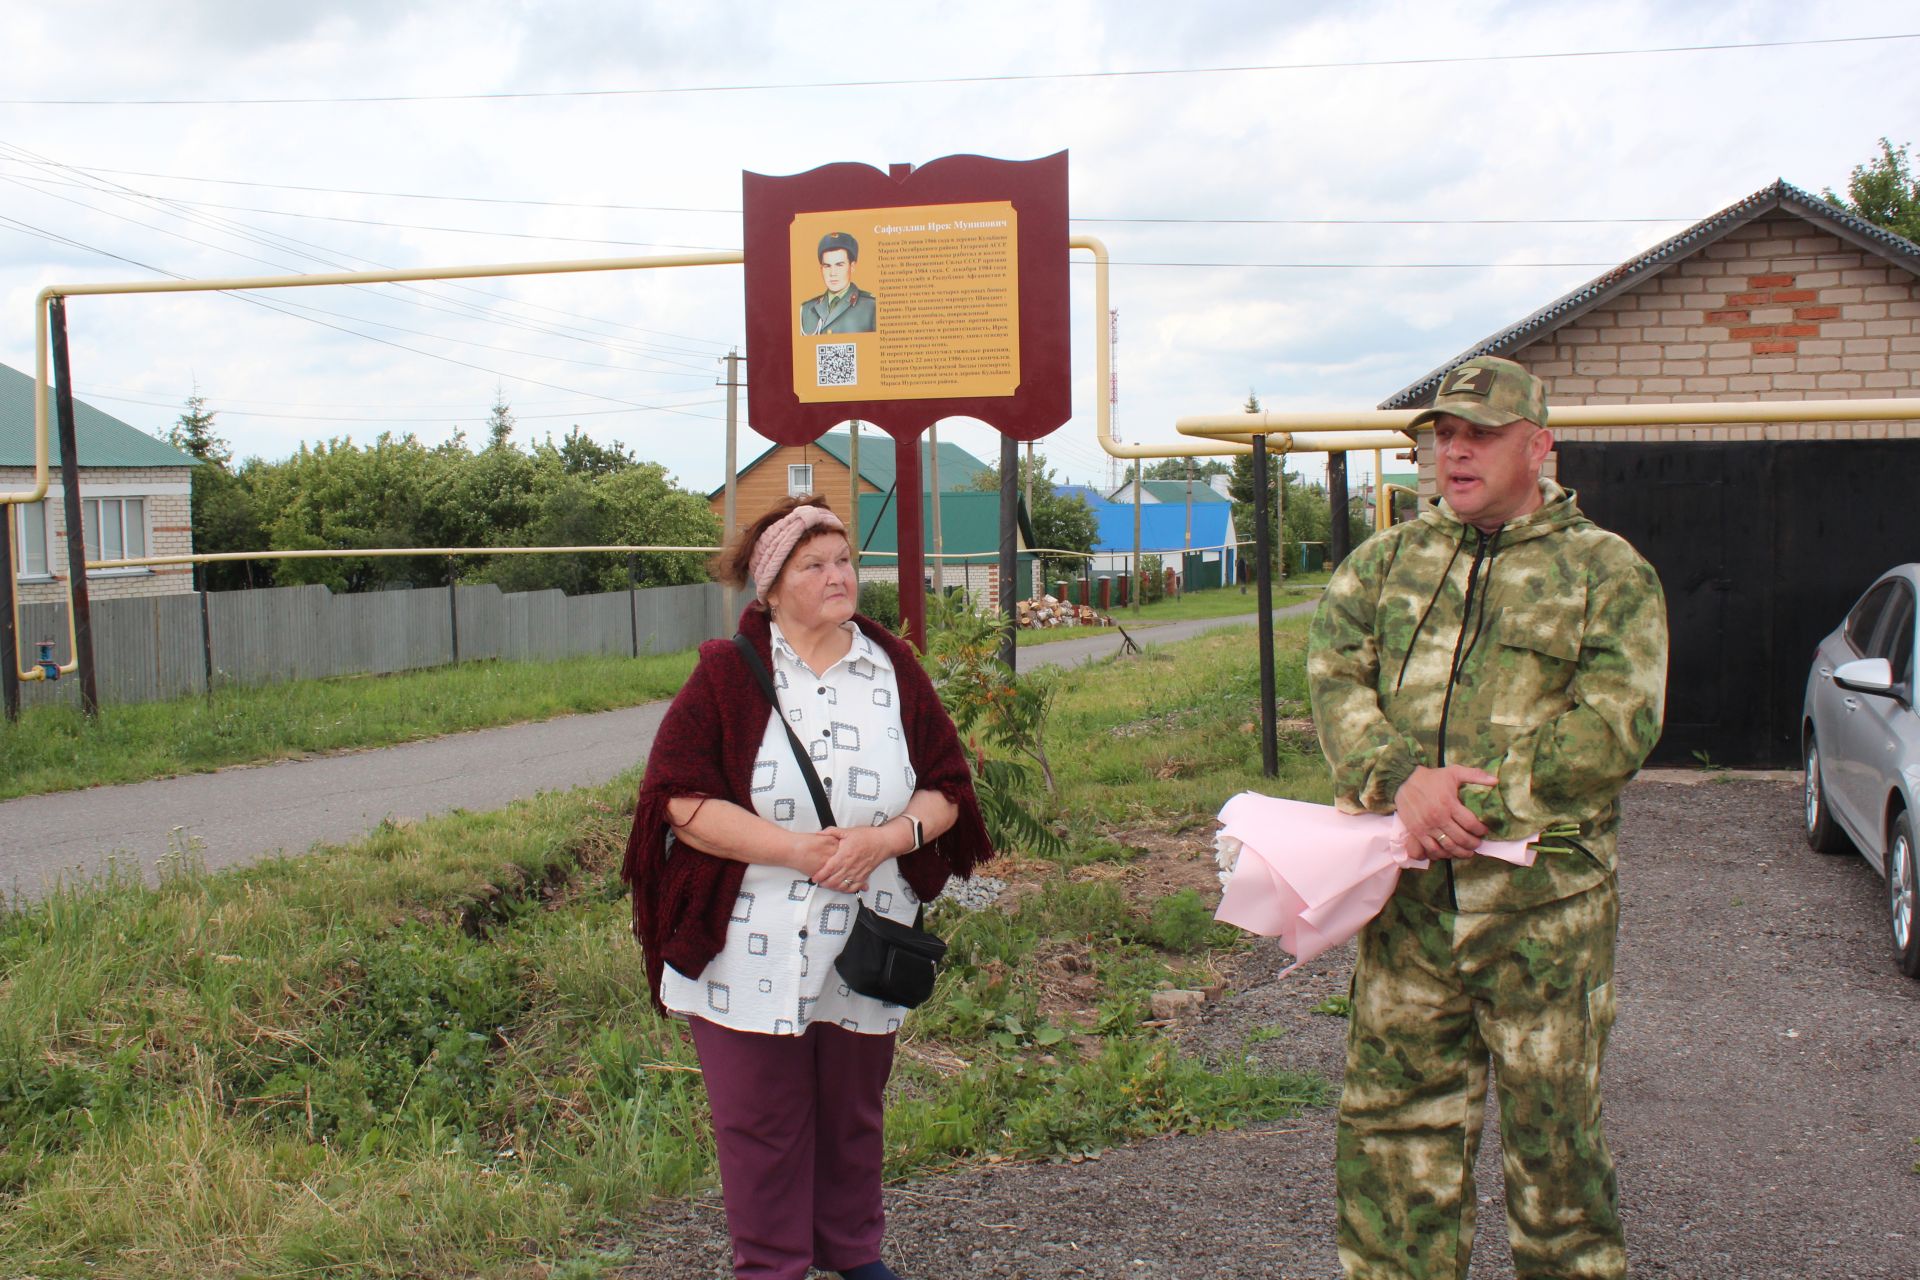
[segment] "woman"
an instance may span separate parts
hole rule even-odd
[[[814,1265],[852,1280],[898,1280],[880,1259],[883,1094],[904,1009],[848,990],[833,968],[859,904],[904,923],[955,874],[965,877],[992,855],[958,736],[910,646],[855,611],[857,586],[845,527],[820,498],[784,501],[740,533],[716,561],[721,580],[756,591],[738,626],[772,676],[780,707],[776,714],[734,642],[710,641],[660,727],[648,763],[622,872],[634,889],[634,923],[657,1006],[689,1023],[709,1094],[736,1276],[800,1278]],[[781,716],[808,750],[836,820],[824,830]]]

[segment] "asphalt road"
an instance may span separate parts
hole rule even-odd
[[[644,760],[667,704],[663,703],[465,733],[398,746],[228,769],[142,783],[27,797],[0,803],[0,891],[8,897],[36,897],[61,877],[100,871],[113,858],[139,865],[150,878],[156,862],[178,844],[196,841],[208,867],[216,869],[357,838],[387,819],[412,820],[460,809],[490,809],[547,790],[599,784]],[[1122,638],[1105,632],[1096,636],[1038,646],[1021,652],[1021,664],[1077,666],[1118,651]],[[1162,643],[1253,621],[1245,617],[1161,624],[1136,629],[1141,642]],[[1314,607],[1310,601],[1276,610],[1276,618],[1296,615]]]

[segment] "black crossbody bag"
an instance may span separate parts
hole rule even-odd
[[[835,961],[836,970],[852,991],[884,1002],[911,1008],[922,1004],[932,994],[938,966],[948,944],[922,927],[926,910],[922,903],[912,926],[881,916],[860,899],[847,943]],[[776,691],[764,663],[744,635],[736,634],[733,640],[782,724],[813,800],[823,829],[836,825],[823,786],[808,753],[781,708]]]

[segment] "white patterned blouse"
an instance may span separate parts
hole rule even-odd
[[[858,900],[889,918],[911,923],[920,904],[891,858],[876,868],[861,896],[819,886],[787,867],[748,865],[722,950],[696,978],[666,966],[661,983],[661,1001],[677,1016],[696,1016],[730,1029],[780,1035],[802,1035],[812,1022],[827,1020],[858,1033],[885,1034],[899,1030],[905,1009],[849,991],[832,965],[847,939]],[[917,785],[900,720],[898,683],[888,655],[849,622],[853,637],[849,653],[820,676],[803,663],[776,623],[772,628],[772,675],[781,706],[809,754],[828,796],[837,826],[880,825],[903,813]],[[754,763],[751,801],[756,814],[795,832],[817,832],[822,826],[786,733],[772,714]]]

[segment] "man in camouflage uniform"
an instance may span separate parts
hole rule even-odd
[[[1455,368],[1417,424],[1433,425],[1440,500],[1418,518],[1367,540],[1333,575],[1312,626],[1308,667],[1315,720],[1343,810],[1399,813],[1429,868],[1404,873],[1388,906],[1360,934],[1337,1147],[1340,1255],[1348,1277],[1465,1277],[1477,1209],[1474,1176],[1490,1059],[1497,1073],[1510,1237],[1519,1277],[1620,1277],[1626,1273],[1614,1169],[1601,1131],[1600,1066],[1612,1020],[1618,796],[1660,735],[1667,651],[1664,602],[1657,576],[1629,544],[1580,515],[1573,495],[1540,475],[1551,444],[1542,384],[1513,362],[1485,356]],[[1530,868],[1472,856],[1481,838],[1513,839],[1544,832]]]

